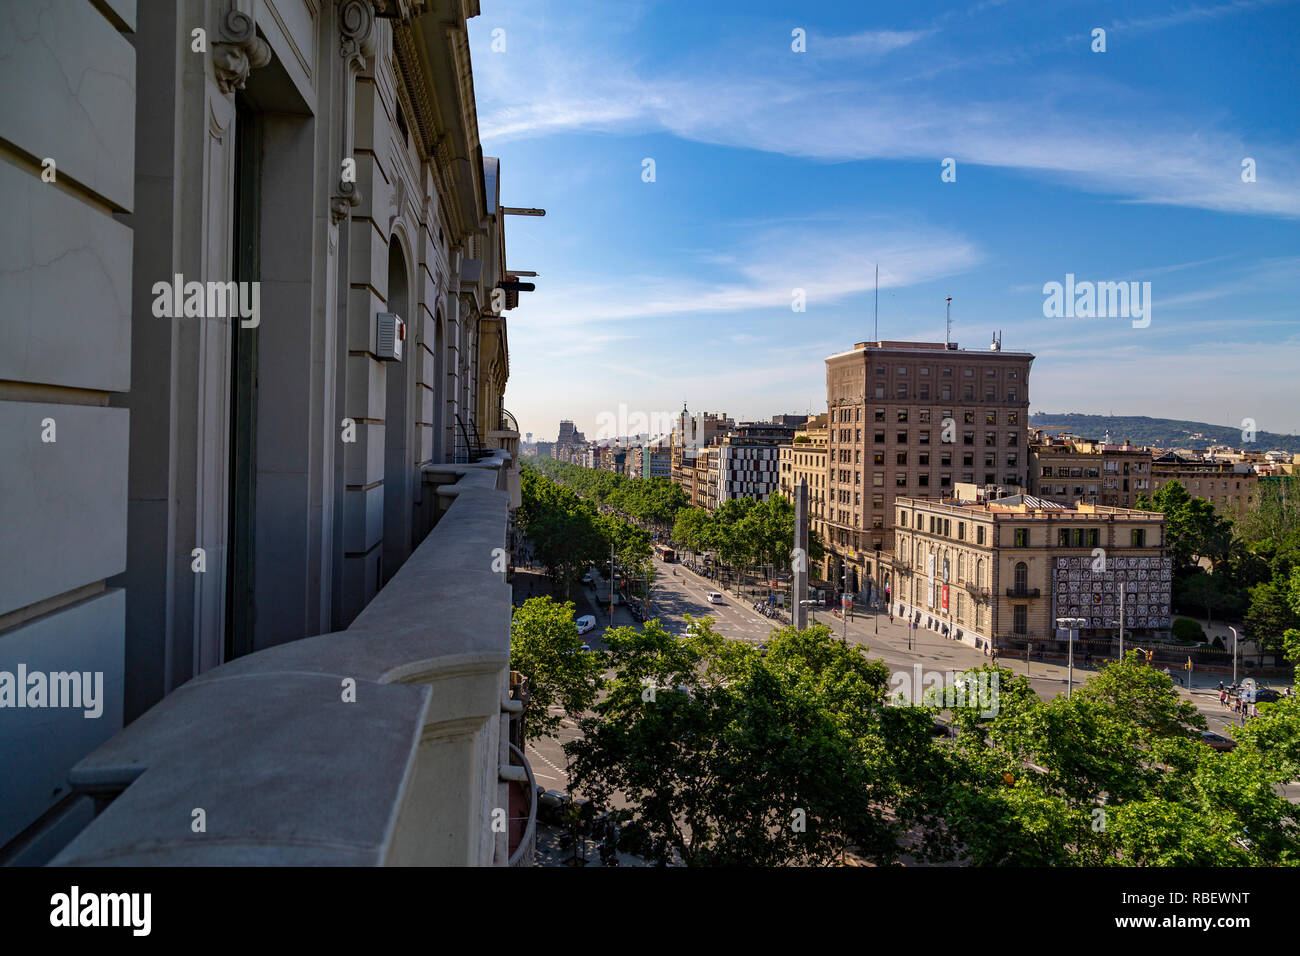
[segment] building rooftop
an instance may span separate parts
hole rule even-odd
[[[895,505],[943,510],[965,514],[980,513],[991,518],[1018,519],[1104,520],[1109,519],[1132,520],[1154,520],[1164,517],[1158,513],[1078,502],[1072,505],[1062,504],[1023,493],[991,500],[966,500],[958,498],[917,498],[906,496],[895,498]]]
[[[1034,359],[1033,353],[1005,350],[1000,347],[974,350],[962,349],[957,343],[893,341],[889,340],[880,340],[855,343],[854,349],[828,356],[826,361],[854,356],[869,352],[877,352],[930,354],[934,353],[951,354],[959,354],[965,357],[972,357],[976,355],[991,356],[1003,356],[1020,359]]]

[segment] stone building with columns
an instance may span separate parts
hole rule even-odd
[[[410,790],[432,779],[434,754],[455,769],[459,845],[394,847],[392,831],[375,822],[370,860],[504,862],[505,852],[478,812],[503,803],[495,769],[509,763],[501,700],[509,694],[508,591],[491,555],[507,545],[510,511],[518,504],[517,433],[502,400],[509,372],[505,249],[501,164],[479,145],[467,21],[480,13],[476,0],[0,0],[0,169],[7,201],[0,323],[0,671],[103,672],[103,716],[86,721],[80,711],[0,712],[0,860],[42,861],[82,830],[120,849],[134,838],[120,828],[106,841],[97,811],[131,805],[134,784],[88,802],[82,758],[156,732],[160,707],[176,725],[195,719],[192,686],[244,659],[275,670],[276,652],[310,637],[326,650],[354,625],[372,634],[415,626],[410,662],[348,664],[377,683],[436,683],[442,646],[456,644],[463,692],[457,712],[438,715],[414,696],[383,692],[417,727],[410,752],[397,745],[394,760],[411,762],[373,818],[452,799]],[[423,578],[459,540],[480,542],[450,613]],[[238,738],[241,719],[215,711],[207,716]],[[264,845],[275,822],[260,820],[244,838]],[[340,743],[339,766],[370,756]],[[303,668],[283,678],[287,701]],[[465,588],[476,589],[476,609],[463,609]],[[409,832],[438,831],[419,817]]]

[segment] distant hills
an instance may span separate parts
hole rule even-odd
[[[1211,445],[1222,445],[1262,452],[1278,449],[1300,453],[1300,436],[1257,431],[1253,445],[1245,445],[1240,428],[1199,422],[1137,416],[1111,416],[1069,413],[1060,414],[1036,412],[1030,415],[1030,425],[1034,427],[1063,426],[1064,430],[1086,439],[1101,439],[1108,431],[1113,442],[1128,440],[1134,444],[1203,449]]]

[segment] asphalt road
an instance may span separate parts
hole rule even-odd
[[[924,672],[962,670],[989,663],[990,659],[983,652],[923,628],[911,631],[899,621],[891,622],[886,611],[854,614],[845,629],[843,619],[821,610],[812,612],[809,621],[827,624],[837,634],[845,633],[848,641],[869,647],[872,656],[880,659],[893,671],[912,672],[918,662]],[[780,625],[752,609],[752,599],[741,599],[724,590],[722,604],[709,604],[708,593],[719,588],[716,583],[677,564],[664,564],[655,559],[659,574],[652,588],[650,617],[657,617],[672,634],[685,635],[688,616],[713,618],[715,630],[724,637],[760,643]],[[568,722],[558,738],[529,745],[529,756],[540,784],[562,790],[565,782],[562,743],[575,737],[577,731]],[[1050,663],[1001,657],[998,664],[1018,675],[1028,675],[1032,687],[1044,700],[1066,692],[1068,668]],[[1192,694],[1180,687],[1180,695],[1193,701],[1213,731],[1222,733],[1234,716],[1219,705],[1217,686],[1198,687]],[[610,622],[608,604],[596,611],[597,628],[583,637],[594,649],[604,647],[601,638]],[[635,623],[626,609],[618,607],[614,623],[619,626]],[[1074,683],[1081,683],[1096,671],[1075,666]],[[1285,788],[1288,799],[1300,801],[1300,783]],[[585,588],[585,595],[594,596],[592,588]]]

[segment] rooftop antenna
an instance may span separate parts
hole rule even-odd
[[[951,348],[950,342],[951,326],[951,319],[950,312],[952,297],[946,297],[946,320],[945,343],[945,349]]]
[[[878,313],[879,269],[877,263],[875,267],[875,296],[874,337],[879,342],[878,331]]]

